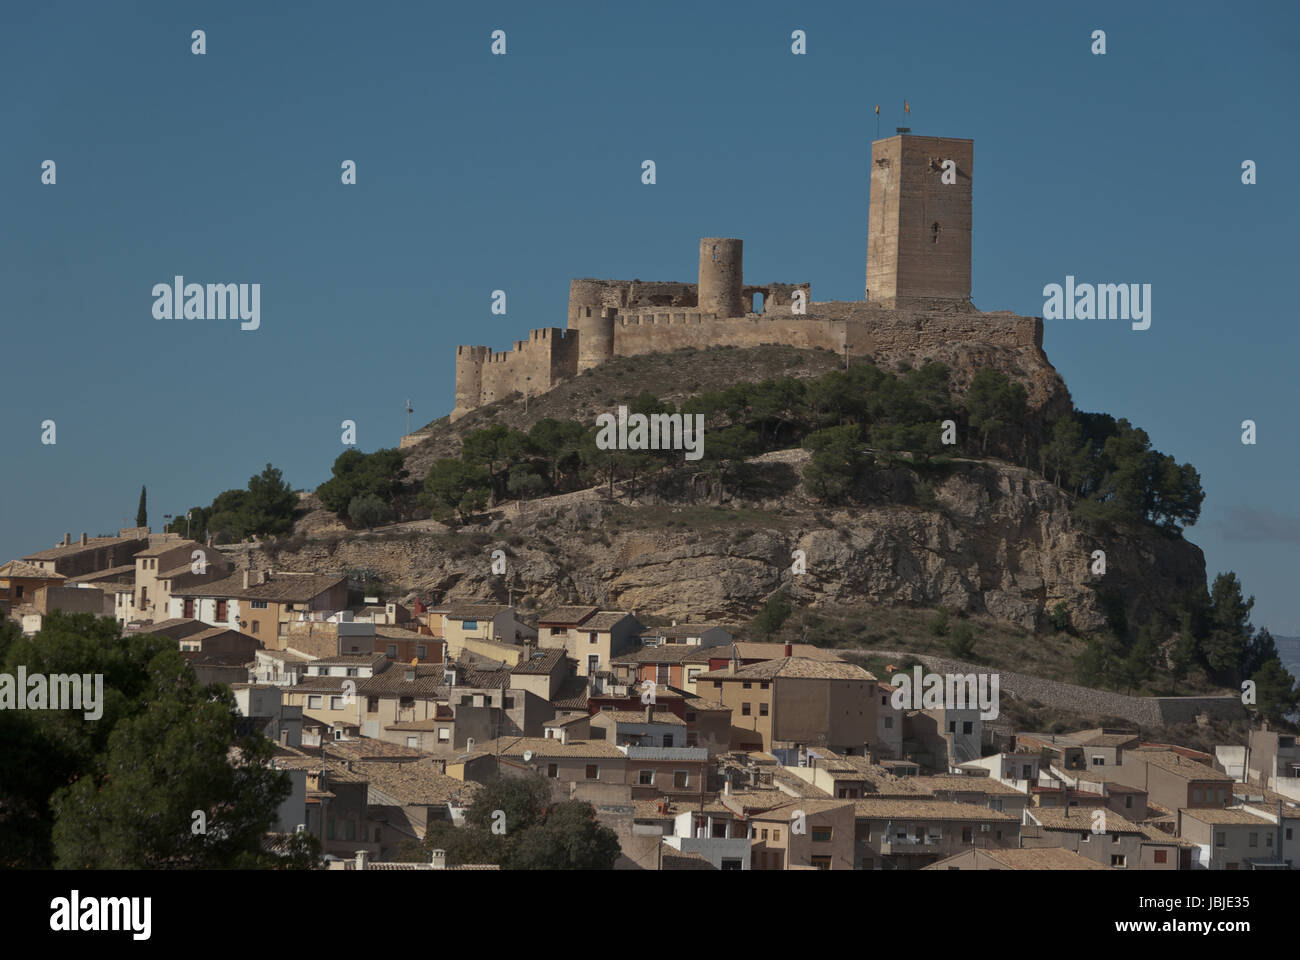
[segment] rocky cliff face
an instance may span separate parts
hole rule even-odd
[[[1090,532],[1071,521],[1067,496],[1029,470],[988,461],[957,461],[944,476],[924,479],[909,469],[881,470],[874,481],[874,505],[829,511],[806,499],[797,487],[778,499],[715,506],[665,501],[645,491],[633,502],[617,487],[614,502],[595,490],[513,508],[476,533],[445,534],[429,530],[328,540],[253,561],[288,570],[365,569],[433,601],[475,597],[507,599],[507,586],[543,605],[584,602],[679,619],[747,620],[773,591],[782,588],[800,605],[906,604],[982,613],[1032,629],[1041,628],[1054,605],[1065,601],[1075,627],[1091,631],[1107,622],[1106,593],[1117,595],[1132,625],[1181,596],[1205,591],[1204,560],[1196,545],[1152,531],[1130,534]],[[792,477],[803,463],[802,450],[765,456],[763,470]],[[505,577],[491,573],[491,553],[504,549],[509,567]],[[1105,551],[1106,574],[1091,573],[1095,550]],[[795,550],[803,550],[807,572],[792,573]]]

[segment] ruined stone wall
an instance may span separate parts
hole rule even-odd
[[[614,325],[614,351],[617,356],[633,356],[691,348],[702,349],[719,346],[754,347],[769,344],[844,352],[847,341],[849,355],[860,356],[907,350],[923,353],[958,341],[1010,347],[1042,347],[1042,322],[1036,318],[969,312],[934,314],[873,310],[865,304],[812,304],[807,315],[718,318],[708,314],[680,311],[620,315]]]
[[[515,392],[534,395],[547,391],[562,379],[575,375],[577,370],[578,336],[576,332],[553,327],[531,330],[529,339],[516,341],[512,350],[500,352],[487,351],[476,365],[471,358],[467,361],[464,376],[468,384],[462,388],[462,369],[459,361],[457,369],[457,408],[462,411],[461,398],[465,396],[465,410],[501,399]],[[468,403],[469,395],[476,373],[480,389],[477,403]],[[482,351],[487,348],[469,348]]]

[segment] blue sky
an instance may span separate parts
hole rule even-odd
[[[879,102],[882,135],[907,120],[915,133],[975,139],[974,300],[979,307],[1040,315],[1047,282],[1151,282],[1153,326],[1136,333],[1123,321],[1049,321],[1044,346],[1081,409],[1123,416],[1146,429],[1159,449],[1198,466],[1208,497],[1190,537],[1206,551],[1209,574],[1233,568],[1257,599],[1255,623],[1300,635],[1298,467],[1295,274],[1300,47],[1297,5],[1088,3],[817,4],[281,4],[227,3],[10,3],[0,9],[0,217],[0,281],[3,285],[0,560],[52,545],[65,531],[103,533],[133,521],[140,484],[148,484],[152,523],[242,484],[270,460],[299,488],[318,485],[341,449],[339,422],[354,418],[362,450],[397,444],[410,397],[418,426],[451,409],[454,346],[471,341],[505,349],[535,326],[563,326],[571,276],[693,280],[699,236],[742,236],[749,281],[811,281],[814,299],[861,299],[866,236],[867,159]],[[179,274],[194,282],[261,282],[262,328],[244,333],[236,321],[154,320],[150,288]],[[491,290],[507,291],[508,315],[490,314]],[[506,30],[508,55],[491,57],[489,35]],[[790,54],[793,29],[807,31],[808,55]],[[1240,422],[1257,421],[1258,445],[1240,443]],[[357,186],[339,184],[342,161],[357,162]],[[1107,31],[1107,55],[1089,53],[1093,29]],[[43,419],[57,421],[57,445],[39,443]],[[207,55],[189,53],[194,28],[207,31]],[[658,184],[640,184],[642,160],[656,160]],[[40,163],[57,161],[57,185],[40,184]],[[1258,185],[1240,184],[1245,159],[1258,164]]]

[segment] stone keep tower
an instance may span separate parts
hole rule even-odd
[[[743,240],[727,238],[703,238],[700,242],[698,288],[698,306],[701,313],[714,313],[719,319],[745,317],[746,310],[742,302],[743,272]]]
[[[897,299],[922,298],[969,300],[971,292],[971,259],[973,140],[901,134],[872,143],[866,288],[867,299],[890,307]],[[945,160],[956,164],[947,184],[944,180]]]

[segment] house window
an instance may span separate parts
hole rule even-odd
[[[765,702],[759,704],[759,716],[765,717],[769,715],[769,704]]]
[[[1133,799],[1132,795],[1127,795],[1125,799],[1125,808],[1132,808],[1133,804]]]
[[[307,697],[309,709],[317,709],[321,708],[323,701],[322,695],[311,695]]]
[[[595,780],[599,778],[598,764],[587,764],[585,768],[585,775],[587,780]]]
[[[963,724],[963,731],[962,731],[964,735],[970,735],[973,731],[973,721],[964,721]]]
[[[1092,766],[1096,767],[1100,767],[1105,766],[1105,758],[1102,756],[1094,756],[1091,758]]]
[[[688,747],[693,747],[698,746],[698,737],[696,733],[692,732],[688,732],[686,735],[685,745]]]
[[[218,599],[216,602],[216,614],[215,619],[219,620],[226,620],[228,617],[228,601],[224,599]]]
[[[773,829],[773,841],[778,843],[781,839],[781,829]]]
[[[598,637],[597,632],[589,632],[589,643],[593,644],[597,643]]]
[[[829,871],[831,868],[831,858],[828,856],[814,856],[810,858],[813,867],[819,870]]]
[[[696,713],[692,711],[685,711],[685,720],[688,722],[694,722],[696,719]]]
[[[949,722],[948,732],[956,734],[956,721],[954,720]]]
[[[260,622],[254,619],[251,624],[251,632],[253,636],[259,634]]]
[[[687,684],[689,685],[694,683],[696,678],[701,671],[701,668],[687,668]]]
[[[674,789],[684,789],[688,787],[689,783],[689,775],[688,771],[679,770],[674,772]]]
[[[1155,850],[1153,859],[1154,863],[1162,864],[1167,862],[1167,850]]]
[[[397,656],[397,644],[388,644],[386,647],[386,657],[390,659],[395,659]]]
[[[450,729],[445,727],[438,729],[438,739],[440,743],[445,743],[450,741]]]
[[[894,719],[892,716],[884,718],[884,729],[893,729]]]
[[[767,682],[760,682],[760,689],[765,690],[769,689],[771,683]]]
[[[1258,833],[1254,832],[1248,833],[1248,847],[1258,847]]]
[[[989,808],[995,811],[1004,811],[1004,802],[1002,798],[990,798],[989,803]]]
[[[761,840],[766,841],[768,838],[768,829],[761,829]]]
[[[425,659],[427,656],[427,645],[416,645],[416,657],[420,659]]]
[[[412,709],[414,705],[414,698],[410,696],[399,697],[399,709]]]
[[[667,685],[670,681],[670,666],[666,664],[658,664],[655,668],[656,675],[655,679],[657,684],[662,685]]]
[[[1122,868],[1126,867],[1126,856],[1121,854],[1113,854],[1111,857],[1111,867]]]
[[[558,778],[558,765],[555,763],[549,763],[547,767],[547,776],[550,778]]]
[[[1221,831],[1215,833],[1215,847],[1222,847],[1226,846],[1226,833]]]
[[[344,698],[340,696],[332,696],[330,702],[330,710],[344,710]]]
[[[418,748],[419,743],[419,739],[418,735],[406,736],[406,746],[410,748]]]
[[[1199,789],[1193,789],[1192,794],[1194,804],[1201,802],[1202,798],[1202,791]]]
[[[747,716],[751,715],[751,704],[748,702],[742,702],[742,715]]]
[[[600,659],[598,655],[590,655],[588,658],[588,670],[589,674],[595,673],[599,671],[600,663]]]
[[[811,838],[813,842],[822,843],[827,843],[831,842],[832,836],[832,828],[828,827],[814,827],[811,832]]]
[[[640,770],[638,776],[638,781],[639,785],[649,786],[654,784],[654,770]]]
[[[251,607],[254,609],[261,609],[263,610],[268,609],[268,601],[264,600],[251,600]]]
[[[973,843],[973,829],[969,827],[964,827],[962,830],[962,843]]]
[[[478,629],[478,623],[474,620],[463,620],[462,625],[463,629],[467,631],[472,631]],[[553,636],[556,631],[552,630]]]
[[[193,618],[194,614],[194,602],[193,598],[185,598],[183,602],[183,616],[186,618]]]

